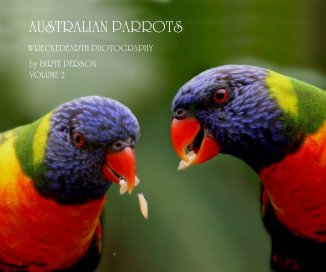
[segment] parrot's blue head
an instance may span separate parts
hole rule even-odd
[[[290,139],[293,133],[288,132],[290,125],[284,125],[284,115],[277,102],[271,95],[266,79],[268,70],[257,67],[241,65],[227,65],[205,71],[192,79],[181,88],[173,100],[172,109],[174,118],[172,123],[171,136],[174,147],[184,162],[181,168],[208,160],[220,152],[231,154],[244,160],[256,170],[280,159],[288,148]],[[185,153],[185,148],[190,151],[187,156]]]
[[[112,182],[119,183],[119,179],[125,179],[131,192],[135,182],[135,167],[134,146],[139,136],[139,126],[136,119],[130,110],[119,102],[103,97],[91,96],[76,99],[66,103],[55,109],[51,117],[44,163],[44,175],[38,181],[36,185],[40,192],[44,195],[65,203],[82,203],[89,200],[99,198],[103,196]]]

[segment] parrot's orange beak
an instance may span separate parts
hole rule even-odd
[[[106,179],[113,182],[119,184],[122,178],[127,184],[129,193],[131,193],[135,185],[136,175],[136,163],[134,149],[130,147],[125,147],[124,149],[118,152],[107,153],[105,157],[105,164],[103,168],[103,173]]]
[[[206,161],[214,157],[220,152],[221,148],[214,138],[201,128],[201,125],[197,118],[191,117],[192,118],[178,119],[174,118],[172,122],[171,129],[171,136],[172,144],[176,152],[182,160],[178,168],[179,170],[183,170],[191,165],[198,164]],[[189,152],[186,153],[187,148]]]

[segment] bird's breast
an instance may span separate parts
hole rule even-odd
[[[17,159],[11,142],[9,141],[0,147],[0,155],[1,159],[0,166],[0,200],[0,262],[24,267],[26,266],[37,271],[36,267],[40,267],[47,270],[57,270],[69,266],[75,262],[86,253],[97,226],[104,206],[105,198],[80,205],[62,205],[50,199],[47,199],[40,195],[35,189],[31,179],[22,172]]]
[[[320,242],[326,242],[326,144],[326,122],[317,132],[312,135],[308,135],[298,150],[294,153],[287,156],[281,161],[264,168],[260,173],[260,177],[265,188],[268,197],[273,207],[278,218],[285,226],[298,235]]]

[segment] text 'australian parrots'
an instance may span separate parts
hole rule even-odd
[[[263,185],[262,202],[264,223],[272,238],[272,267],[277,271],[326,271],[326,92],[316,87],[263,68],[241,65],[227,65],[208,70],[196,76],[183,86],[174,98],[172,108],[174,116],[171,129],[172,143],[177,153],[182,159],[180,169],[209,160],[220,152],[235,156],[243,160],[257,172]]]
[[[91,96],[76,99],[63,104],[33,123],[0,134],[0,271],[93,271],[99,262],[101,252],[103,231],[101,217],[107,192],[112,182],[119,183],[121,179],[125,181],[130,193],[133,189],[136,177],[134,146],[138,138],[139,130],[138,122],[130,110],[118,102],[104,97]]]

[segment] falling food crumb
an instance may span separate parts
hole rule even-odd
[[[148,219],[148,205],[146,200],[143,194],[141,193],[139,193],[138,196],[140,208],[141,212],[145,219]]]
[[[140,208],[141,212],[145,219],[148,219],[148,206],[147,202],[142,193],[139,193],[138,196]],[[126,181],[122,178],[121,178],[119,182],[120,188],[120,193],[121,195],[128,191],[128,185]],[[139,186],[140,181],[138,177],[135,177],[135,188],[138,184]]]
[[[183,170],[190,166],[193,162],[196,157],[196,153],[192,151],[190,152],[185,156],[187,156],[187,160],[181,160],[178,167],[178,170]]]

